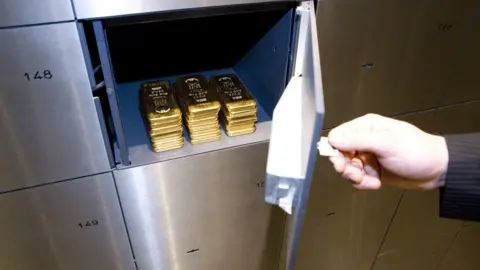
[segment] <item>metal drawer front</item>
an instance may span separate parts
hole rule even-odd
[[[188,270],[224,270],[277,270],[281,248],[285,217],[279,209],[263,203],[263,182],[268,144],[263,143],[149,165],[114,172],[137,264],[139,270],[167,269]]]
[[[16,26],[55,22],[63,21],[74,20],[73,8],[69,0],[44,0],[40,1],[34,0],[2,0],[0,4],[0,27]]]
[[[153,12],[178,10],[209,7],[245,4],[261,3],[280,1],[286,1],[284,0],[174,0],[139,0],[135,1],[125,0],[104,0],[100,1],[94,0],[73,0],[74,5],[77,16],[80,19],[106,17],[123,15],[147,13]]]
[[[61,180],[95,174],[108,171],[110,167],[91,91],[75,22],[50,25],[5,29],[0,31],[0,167],[2,174],[0,185],[0,192]]]
[[[31,270],[104,270],[108,269],[117,270],[135,270],[134,264],[120,208],[111,173],[64,182],[0,195],[0,229],[1,233],[0,250],[0,269]]]

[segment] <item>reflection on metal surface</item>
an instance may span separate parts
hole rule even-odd
[[[33,269],[44,270],[55,270],[66,269],[73,270],[98,269],[135,270],[134,264],[120,208],[111,173],[74,180],[0,195],[0,229],[2,236],[0,243],[0,269],[29,270]]]
[[[0,77],[0,137],[2,144],[0,155],[0,169],[3,173],[0,185],[0,191],[15,189],[56,181],[99,173],[111,170],[88,79],[75,23],[61,24],[0,30]]]
[[[174,0],[139,0],[135,1],[125,0],[104,0],[100,1],[92,0],[73,0],[77,17],[80,19],[117,16],[122,15],[137,14],[164,11],[211,7],[218,6],[236,5],[243,4],[262,3],[284,1],[289,1],[287,0]]]
[[[34,0],[2,0],[0,7],[0,27],[4,27],[35,24],[74,20],[73,9],[70,0],[44,0],[40,1]]]
[[[259,182],[264,178],[267,144],[257,144],[244,147],[232,149],[123,170],[119,170],[114,172],[134,252],[139,269],[225,269],[238,270],[277,269],[281,246],[285,217],[280,210],[263,203],[263,189]]]

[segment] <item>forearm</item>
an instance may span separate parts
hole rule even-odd
[[[445,217],[459,219],[480,221],[480,133],[474,133],[470,134],[452,135],[445,137],[447,144],[449,155],[449,161],[445,179],[445,185],[441,192],[440,216]]]

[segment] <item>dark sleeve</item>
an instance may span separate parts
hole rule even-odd
[[[480,221],[480,133],[473,133],[469,134],[462,134],[445,136],[449,154],[449,162],[445,180],[445,187],[441,190],[440,203],[440,216],[448,218],[467,220]]]

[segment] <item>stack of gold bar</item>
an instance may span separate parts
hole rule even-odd
[[[195,145],[220,140],[221,136],[218,118],[218,114],[221,107],[215,89],[211,89],[210,85],[205,77],[200,75],[177,79],[175,87],[175,92],[177,96],[184,115],[184,121],[189,133],[190,142]]]
[[[140,106],[150,140],[152,145],[152,149],[156,152],[161,152],[180,148],[184,146],[182,118],[182,114],[175,99],[173,92],[168,81],[156,81],[141,84],[140,95]]]
[[[257,103],[251,94],[235,75],[230,74],[212,77],[211,82],[216,88],[222,105],[222,111],[221,115],[222,123],[228,136],[239,136],[253,133],[255,130],[255,124],[257,120]]]

